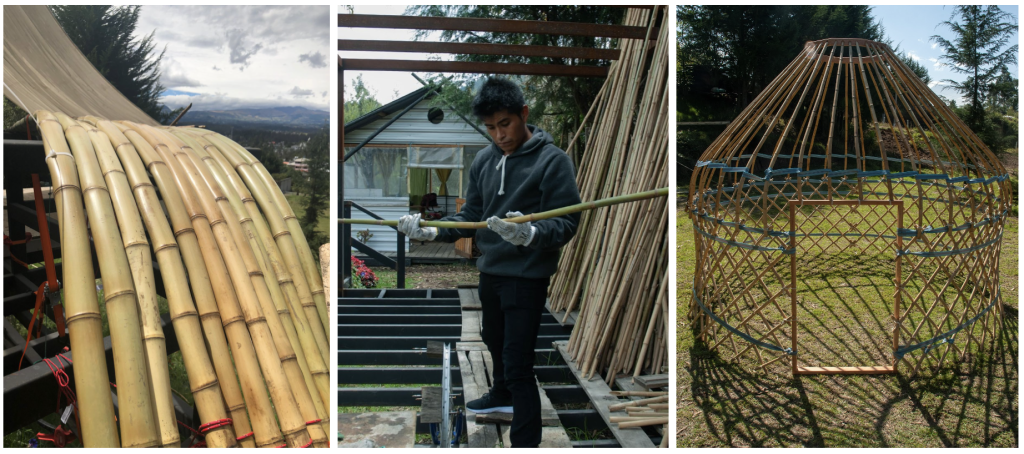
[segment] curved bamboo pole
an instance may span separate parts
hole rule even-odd
[[[150,236],[153,240],[153,249],[160,267],[172,322],[192,389],[202,388],[201,384],[210,382],[215,370],[221,393],[231,415],[235,434],[246,434],[252,430],[228,351],[228,347],[204,269],[186,274],[179,245],[165,216],[155,188],[146,173],[145,167],[134,145],[117,126],[108,121],[87,116],[86,120],[105,133],[116,147],[117,156],[110,156],[110,160],[120,158],[125,173],[121,178],[134,189],[135,199]],[[198,407],[221,405],[218,396],[203,389],[193,396]],[[197,298],[205,296],[206,305],[213,308],[212,312],[199,310],[198,315],[189,290],[189,276]],[[242,447],[255,447],[254,441],[249,437],[239,442]],[[172,406],[170,420],[176,439],[178,432]],[[172,206],[172,196],[165,194],[165,201]],[[162,444],[167,447],[172,444],[162,437]],[[201,341],[205,337],[209,350]],[[203,321],[200,329],[200,317]]]
[[[201,179],[190,160],[165,143],[166,137],[155,128],[133,124],[133,128],[146,138],[171,169],[192,219],[209,225],[224,258],[226,266],[249,328],[261,365],[264,369],[264,377],[273,399],[288,447],[300,447],[308,445],[311,441],[295,398],[289,386],[280,358],[276,354],[276,348],[266,315],[262,311],[257,291],[254,287],[242,254],[247,245],[237,243],[231,225],[237,229],[237,218],[233,223],[224,219],[231,214],[223,213],[216,204],[214,195]]]
[[[236,296],[225,264],[208,222],[200,215],[193,219],[185,204],[178,182],[169,165],[141,134],[131,125],[115,123],[132,143],[153,176],[162,194],[189,276],[206,333],[214,332],[221,328],[215,323],[221,323],[230,345],[247,407],[257,447],[275,447],[281,445],[283,440],[261,371],[273,368],[269,363],[265,365],[258,361],[254,343],[245,325],[250,320],[244,315]],[[220,365],[218,373],[234,374],[230,370],[225,372]],[[244,410],[233,406],[232,411]]]
[[[160,444],[143,348],[139,314],[131,272],[111,203],[89,135],[78,122],[59,112],[54,115],[60,121],[77,164],[94,244],[99,261],[101,276],[104,288],[104,297],[115,365],[115,375],[118,386],[119,418],[123,447],[151,447]]]
[[[277,281],[267,282],[256,256],[261,247],[254,233],[243,231],[243,222],[236,213],[229,199],[216,180],[208,166],[204,165],[191,148],[176,137],[163,130],[154,129],[154,133],[163,137],[165,142],[172,148],[174,157],[179,160],[189,179],[200,194],[200,202],[204,204],[205,210],[216,223],[218,214],[227,227],[234,240],[257,297],[258,302],[271,332],[282,366],[291,386],[291,390],[302,418],[306,420],[307,429],[315,447],[327,447],[327,432],[318,423],[323,421],[318,416],[311,396],[298,364],[298,356],[291,344],[274,302],[271,287],[278,288]]]
[[[248,241],[258,269],[250,271],[255,287],[265,286],[269,293],[269,301],[274,305],[263,307],[279,350],[286,372],[293,381],[296,371],[293,364],[287,363],[293,356],[306,388],[306,395],[299,389],[292,387],[302,412],[304,407],[313,407],[313,414],[303,413],[311,421],[318,420],[323,432],[323,440],[314,428],[314,446],[327,444],[326,435],[330,430],[326,406],[313,380],[304,349],[299,339],[275,270],[268,265],[270,255],[268,249],[277,250],[271,237],[270,248],[266,247],[256,225],[264,224],[262,216],[258,211],[253,212],[247,211],[236,189],[236,184],[242,185],[236,175],[226,173],[214,159],[208,155],[203,146],[189,135],[171,130],[186,145],[181,148],[195,164],[210,187],[226,197],[232,211],[239,220],[242,234]],[[325,367],[320,363],[319,374],[329,380]],[[319,359],[319,350],[313,350],[313,357]],[[304,402],[307,394],[310,401]],[[261,299],[261,304],[269,302]],[[245,195],[252,199],[246,190]]]
[[[215,145],[194,133],[186,132],[176,128],[172,132],[191,146],[196,153],[213,172],[239,217],[244,220],[247,214],[252,226],[242,223],[245,228],[255,227],[262,254],[258,256],[265,275],[272,282],[278,282],[283,299],[274,295],[274,303],[288,303],[277,307],[290,341],[303,354],[298,357],[300,367],[309,389],[317,389],[317,393],[311,392],[318,415],[325,425],[329,423],[330,383],[329,374],[321,356],[321,352],[312,335],[307,317],[302,311],[294,284],[284,264],[274,238],[254,199],[248,189]],[[272,294],[276,291],[271,287]]]
[[[608,206],[629,202],[667,196],[669,188],[665,187],[653,190],[577,204],[553,210],[504,219],[509,222],[518,223],[541,220]],[[487,221],[473,222],[427,221],[420,221],[420,227],[456,228],[461,229],[480,229],[487,228]],[[339,224],[378,225],[395,227],[399,224],[397,220],[338,219]]]
[[[36,112],[37,121],[47,153],[46,162],[50,171],[60,230],[61,257],[63,264],[63,294],[71,348],[76,362],[74,376],[78,411],[81,424],[80,432],[84,447],[119,447],[120,443],[108,381],[108,376],[103,343],[102,324],[95,287],[95,275],[91,263],[91,250],[87,236],[86,217],[76,163],[65,139],[62,126],[52,113],[41,110]]]
[[[273,199],[281,213],[293,240],[305,278],[315,302],[317,311],[322,323],[322,329],[329,331],[330,322],[321,276],[317,268],[316,263],[297,218],[283,194],[271,175],[257,159],[245,149],[232,142],[235,151],[255,172],[263,182],[263,187]],[[212,134],[211,137],[224,137],[217,134]]]
[[[165,340],[158,307],[150,248],[132,189],[111,144],[111,138],[92,125],[88,130],[104,180],[113,204],[136,294],[137,308],[140,316],[144,350],[151,387],[150,391],[158,426],[159,445],[165,447],[180,447],[180,438],[177,427],[171,390]]]
[[[227,159],[244,181],[264,212],[297,294],[299,304],[306,315],[309,327],[318,346],[325,365],[330,364],[330,349],[323,325],[317,322],[320,316],[317,305],[304,274],[299,253],[291,231],[287,227],[284,217],[257,173],[237,152],[237,145],[214,133],[202,130],[198,135],[214,144],[223,157]]]

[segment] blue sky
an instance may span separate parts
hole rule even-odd
[[[892,39],[894,46],[899,45],[900,51],[909,54],[927,68],[932,81],[932,87],[939,95],[960,101],[959,94],[945,87],[941,81],[947,79],[960,81],[967,78],[939,65],[943,50],[929,38],[934,35],[939,35],[953,42],[954,37],[949,27],[939,23],[950,19],[954,6],[873,6],[873,15],[884,24],[886,34]],[[1001,9],[1018,18],[1018,5],[1000,5]],[[1011,39],[1009,45],[1018,44],[1020,34],[1015,34]],[[1018,66],[1014,65],[1009,68],[1014,77],[1018,77]]]

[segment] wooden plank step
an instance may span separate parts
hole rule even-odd
[[[460,303],[461,303],[463,310],[481,310],[481,303],[478,292],[475,288],[459,288],[458,290]]]
[[[351,447],[380,448],[414,448],[416,433],[416,411],[403,411],[401,412],[345,413],[337,413],[338,433],[345,438],[339,442],[340,448]]]
[[[633,381],[647,390],[650,390],[654,388],[664,388],[668,386],[668,374],[655,374],[653,375],[644,375],[635,377]]]
[[[560,311],[556,312],[551,310],[550,304],[550,300],[546,300],[545,307],[548,311],[548,313],[552,315],[557,322],[563,326],[568,327],[574,326],[579,316],[579,311],[571,311],[566,318],[565,311]]]
[[[859,374],[890,374],[895,373],[895,368],[891,366],[860,366],[838,367],[806,367],[802,366],[797,368],[795,375],[811,375],[834,374],[848,375]]]
[[[481,352],[477,351],[457,351],[456,354],[459,361],[463,384],[463,394],[465,403],[479,398],[490,389]],[[497,446],[499,436],[497,426],[492,424],[477,424],[474,412],[467,409],[466,414],[467,436],[467,446],[471,448],[492,448]]]
[[[623,448],[651,448],[656,447],[649,437],[641,428],[619,428],[617,424],[611,424],[609,418],[613,416],[629,416],[625,411],[610,412],[608,407],[621,402],[617,397],[611,395],[611,390],[601,377],[597,376],[589,380],[584,377],[577,364],[571,357],[567,350],[567,341],[558,341],[553,344],[573,372],[576,378],[590,399],[592,406],[601,414],[602,418],[615,438]]]
[[[539,448],[573,448],[572,443],[563,427],[542,427],[542,439]],[[502,431],[502,437],[503,447],[508,448],[512,447],[510,436],[510,425],[504,423],[501,427]]]

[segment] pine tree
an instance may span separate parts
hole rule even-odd
[[[163,122],[166,116],[160,112],[159,97],[165,88],[159,84],[160,75],[159,64],[165,52],[154,53],[153,32],[141,39],[133,37],[139,17],[140,6],[76,6],[50,6],[52,13],[70,39],[105,78],[128,99],[151,117]]]
[[[952,42],[937,34],[930,38],[946,52],[940,59],[954,72],[969,76],[962,82],[947,79],[943,81],[963,96],[965,101],[966,115],[963,119],[977,134],[984,136],[987,128],[985,106],[993,87],[1005,68],[1009,65],[1017,63],[1017,44],[1006,47],[1011,37],[1016,33],[1017,27],[1011,15],[992,5],[969,5],[955,7],[950,19],[939,24],[949,27],[953,33]]]

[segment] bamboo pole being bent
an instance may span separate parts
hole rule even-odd
[[[553,210],[503,219],[508,222],[519,223],[541,220],[613,205],[629,202],[667,196],[669,187],[658,189],[582,203],[568,206]],[[487,228],[487,221],[473,222],[427,221],[420,221],[420,227],[456,228],[461,229],[480,229]],[[379,225],[397,227],[399,221],[384,220],[338,219],[338,224]]]
[[[131,271],[111,203],[89,135],[78,122],[59,112],[55,116],[63,127],[78,169],[92,236],[99,262],[104,291],[104,298],[115,364],[114,371],[118,387],[119,419],[123,447],[155,447],[160,442],[143,347],[139,314]]]
[[[194,225],[198,223],[208,225],[220,250],[251,335],[267,386],[272,396],[285,439],[289,447],[301,447],[310,444],[311,440],[284,372],[266,317],[261,308],[256,292],[244,263],[240,250],[248,244],[237,244],[219,208],[213,202],[214,197],[192,169],[186,168],[187,161],[174,156],[176,152],[164,142],[165,138],[154,128],[132,124],[133,129],[140,133],[151,144],[171,170]],[[211,251],[209,247],[203,246],[204,254]]]
[[[203,222],[205,218],[192,218],[177,187],[177,180],[168,165],[146,139],[130,126],[117,123],[118,127],[132,143],[160,190],[188,273],[197,305],[208,339],[215,338],[211,334],[221,330],[226,335],[237,370],[245,402],[240,406],[237,402],[228,401],[232,414],[248,412],[256,447],[276,447],[282,445],[283,440],[261,371],[271,365],[261,365],[258,360],[253,341],[246,327],[247,319],[242,312],[221,254],[208,222]],[[215,362],[220,380],[235,380],[229,361]],[[228,360],[227,354],[218,358],[214,351],[214,358]],[[248,434],[240,427],[241,436]],[[244,447],[247,439],[242,439]]]
[[[123,166],[124,175],[119,176],[134,189],[136,204],[153,242],[152,247],[159,263],[169,309],[176,336],[192,389],[200,389],[192,394],[198,408],[227,404],[227,409],[231,414],[235,435],[252,432],[243,399],[231,364],[228,348],[204,270],[186,274],[180,248],[169,225],[155,188],[146,173],[145,167],[134,145],[117,126],[110,122],[93,117],[85,118],[106,134],[112,144],[117,144],[115,151]],[[189,277],[197,299],[205,296],[214,309],[212,315],[201,310],[197,313],[189,288]],[[221,394],[211,392],[202,385],[213,381],[214,376],[219,385]],[[239,444],[244,447],[255,447],[254,440],[245,437]],[[177,423],[171,408],[171,427],[177,437]],[[207,441],[208,446],[215,446],[223,442],[216,436]],[[165,194],[165,202],[171,205],[172,194]],[[209,416],[210,420],[217,420],[216,416]],[[200,317],[204,320],[200,329]],[[171,446],[167,441],[163,446]]]
[[[158,425],[157,430],[160,447],[180,447],[180,438],[177,426],[171,389],[165,340],[157,300],[150,247],[132,189],[111,144],[111,139],[92,124],[88,132],[114,208],[135,290],[143,338],[143,345],[151,388],[151,396]]]
[[[265,276],[272,282],[278,282],[282,297],[274,296],[275,288],[270,287],[275,304],[282,303],[277,308],[291,343],[296,346],[296,353],[303,353],[298,357],[299,365],[309,389],[319,391],[310,393],[318,414],[324,425],[329,424],[330,381],[329,374],[320,354],[320,350],[312,335],[307,317],[302,311],[296,290],[273,237],[251,193],[216,146],[194,133],[182,131],[176,128],[172,132],[191,146],[193,150],[213,172],[236,212],[243,221],[243,227],[248,228],[249,220],[256,231],[262,258],[260,264]]]
[[[255,230],[255,221],[248,213],[233,186],[217,164],[209,165],[194,150],[203,148],[189,137],[185,137],[186,142],[166,131],[161,131],[172,145],[180,149],[178,156],[180,160],[188,159],[204,181],[217,201],[237,244],[248,243],[250,248],[239,247],[272,334],[286,374],[292,384],[292,390],[307,425],[316,447],[327,447],[327,434],[330,430],[329,423],[325,421],[326,409],[314,384],[288,310],[274,271],[267,266],[266,250]],[[257,211],[256,216],[263,220]]]
[[[65,139],[62,126],[52,113],[41,110],[36,112],[37,123],[47,152],[46,162],[50,172],[60,231],[61,258],[63,265],[63,294],[70,345],[76,362],[74,376],[82,442],[85,447],[119,447],[120,443],[110,390],[103,342],[102,323],[95,286],[95,274],[92,266],[91,249],[87,235],[86,216],[76,163]]]

